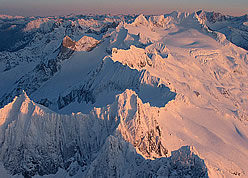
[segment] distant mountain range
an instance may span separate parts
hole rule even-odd
[[[27,17],[0,15],[0,177],[134,177],[248,177],[248,171],[248,22],[248,15],[236,17],[201,10],[193,13],[181,12],[159,15],[77,15],[42,17]]]

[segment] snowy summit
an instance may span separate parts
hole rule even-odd
[[[190,177],[194,178],[237,177],[248,177],[248,35],[248,15],[236,17],[201,10],[193,13],[177,12],[155,16],[151,15],[78,15],[46,17],[25,17],[0,15],[0,177],[122,177]]]

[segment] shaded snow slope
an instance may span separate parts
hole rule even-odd
[[[148,102],[152,105],[161,107],[171,100],[175,98],[176,93],[171,91],[168,87],[165,86],[161,79],[153,76],[148,71],[144,70],[139,71],[135,69],[132,69],[128,66],[126,66],[119,62],[114,62],[110,57],[106,57],[98,67],[90,73],[88,77],[80,85],[73,88],[61,94],[57,100],[58,108],[63,108],[72,102],[76,101],[80,103],[80,102],[93,103],[98,102],[98,96],[102,96],[102,93],[106,94],[106,92],[110,94],[115,94],[119,92],[122,92],[126,89],[133,89],[137,92],[144,102]],[[110,98],[106,98],[110,103],[113,102],[113,96]],[[104,104],[109,104],[108,102]]]
[[[199,11],[191,13],[178,12],[157,16],[140,16],[122,15],[117,16],[101,15],[87,15],[52,17],[45,19],[37,17],[21,18],[2,18],[3,24],[0,28],[4,35],[15,31],[30,38],[20,37],[20,41],[10,48],[6,43],[6,49],[0,49],[0,117],[1,121],[0,146],[0,156],[3,167],[12,174],[34,175],[53,174],[58,177],[64,176],[85,177],[157,177],[236,177],[247,177],[248,144],[248,53],[246,49],[247,23],[247,15],[239,17],[227,16],[219,13]],[[31,28],[24,33],[26,26]],[[27,95],[21,91],[27,91]]]
[[[246,25],[248,18],[248,16],[246,15],[239,17],[235,17],[224,15],[220,13],[210,12],[198,11],[199,16],[211,30],[219,32],[224,34],[228,40],[236,45],[241,47],[247,50],[248,48],[247,41],[248,43],[248,35],[247,31],[248,29]]]
[[[1,105],[9,101],[16,95],[20,94],[20,88],[24,89],[30,94],[34,92],[42,86],[46,82],[59,73],[61,69],[61,65],[67,60],[73,57],[76,61],[79,57],[83,57],[85,55],[84,51],[89,52],[94,48],[95,48],[99,41],[87,36],[82,37],[79,41],[75,42],[71,40],[67,35],[63,40],[61,46],[56,49],[53,53],[53,58],[47,58],[34,67],[34,69],[22,76],[19,80],[14,83],[14,87],[12,86],[12,90],[10,93],[3,95],[4,99],[0,101]],[[84,65],[85,64],[89,66],[96,64],[95,59],[92,62],[88,60],[92,58],[91,56],[87,56],[89,59],[84,61]],[[99,55],[99,50],[95,53]],[[76,51],[78,52],[75,55],[74,52]],[[96,56],[100,58],[100,55]],[[76,70],[73,72],[77,72]]]
[[[185,147],[177,151],[173,152],[171,157],[152,161],[146,160],[143,158],[153,158],[166,157],[168,153],[166,148],[162,140],[163,136],[157,121],[159,110],[158,108],[150,107],[149,103],[144,104],[132,90],[126,90],[125,92],[117,96],[114,103],[103,108],[94,108],[89,115],[80,114],[64,115],[57,114],[44,107],[37,104],[30,100],[24,92],[12,102],[0,110],[1,118],[1,130],[0,134],[1,148],[0,157],[6,169],[12,174],[21,174],[24,176],[29,176],[51,174],[55,174],[59,168],[66,170],[68,175],[80,174],[87,177],[98,177],[103,175],[111,177],[115,175],[136,177],[138,175],[155,175],[158,173],[162,175],[197,175],[201,177],[207,177],[207,170],[202,160],[191,151],[189,147]],[[157,167],[153,173],[146,169],[149,165]],[[180,162],[180,160],[187,160],[187,162]]]

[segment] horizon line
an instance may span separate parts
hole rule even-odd
[[[200,10],[192,11],[187,11],[173,10],[169,12],[161,13],[153,13],[147,12],[129,13],[115,13],[111,12],[107,13],[102,12],[96,13],[91,12],[87,13],[76,12],[62,14],[46,15],[12,15],[12,13],[1,13],[0,11],[0,17],[1,15],[3,16],[20,17],[26,18],[31,17],[57,17],[68,16],[89,15],[108,15],[112,16],[125,15],[140,15],[142,14],[146,16],[154,16],[163,15],[172,14],[173,12],[184,13],[188,13],[190,14],[195,13],[201,11],[206,12],[210,12],[219,13],[226,16],[239,17],[245,16],[248,15],[248,13],[245,13],[241,15],[229,15],[229,14],[218,11],[212,10],[211,11],[207,10],[199,9]]]

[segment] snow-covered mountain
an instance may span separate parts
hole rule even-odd
[[[0,15],[0,160],[0,177],[20,176],[33,177],[141,177],[248,177],[248,147],[248,42],[248,16],[234,17],[212,12],[199,11],[194,13],[178,12],[156,16],[146,16],[142,14],[137,16],[125,15],[114,16],[106,15],[72,15],[56,17],[16,17]]]

